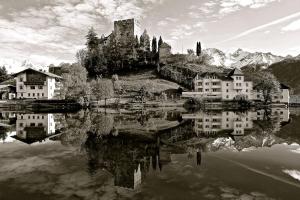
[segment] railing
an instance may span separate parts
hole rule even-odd
[[[24,85],[45,85],[45,82],[43,81],[28,81],[24,82]]]

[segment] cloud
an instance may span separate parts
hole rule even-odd
[[[218,14],[213,14],[214,17],[221,18],[225,16],[238,11],[244,8],[256,9],[264,7],[271,3],[276,2],[280,2],[280,0],[209,0],[211,1],[204,3],[201,7],[197,8],[206,14],[212,13],[216,13]],[[195,9],[195,7],[190,7],[190,9]]]
[[[258,26],[254,28],[252,28],[239,34],[232,37],[223,41],[216,43],[219,44],[224,43],[230,41],[241,38],[242,37],[246,36],[253,33],[264,29],[268,27],[276,25],[287,21],[300,16],[300,12],[298,12],[291,15],[289,15],[285,17],[275,20],[266,24]]]
[[[289,175],[295,179],[299,181],[300,181],[300,171],[296,170],[283,170],[283,172]]]
[[[300,19],[297,20],[292,22],[286,26],[282,28],[282,31],[286,32],[289,31],[296,31],[300,30]]]
[[[67,1],[61,0],[55,0],[51,1],[46,1],[43,3],[35,4],[22,8],[22,10],[12,9],[8,17],[0,16],[0,43],[3,45],[0,51],[1,59],[15,59],[20,63],[24,60],[30,59],[33,65],[49,65],[50,63],[71,62],[75,62],[75,54],[78,48],[82,48],[85,42],[85,34],[92,25],[98,33],[105,34],[109,33],[112,27],[112,22],[117,19],[134,18],[140,19],[144,17],[146,12],[152,7],[157,4],[161,4],[164,0],[144,0],[140,1],[132,0],[71,0]],[[167,20],[174,21],[174,18],[167,18]]]
[[[165,19],[158,22],[157,25],[160,26],[166,26],[170,24],[171,23],[177,22],[179,20],[177,18],[167,17]]]

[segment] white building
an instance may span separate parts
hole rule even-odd
[[[55,93],[57,90],[57,81],[61,79],[61,77],[51,73],[31,68],[28,68],[15,74],[14,75],[14,76],[16,80],[16,87],[17,99],[52,99],[55,97]]]
[[[222,74],[213,72],[211,73],[209,72],[201,74],[197,74],[194,80],[194,92],[184,92],[183,95],[185,97],[193,97],[207,99],[218,99],[224,101],[229,101],[242,98],[244,99],[253,100],[254,98],[253,83],[250,81],[246,81],[244,76],[242,72],[238,69],[234,69],[228,74]]]
[[[190,92],[183,92],[183,97],[190,97],[204,99],[210,99],[224,101],[229,101],[242,99],[256,101],[263,101],[263,97],[262,92],[255,90],[252,81],[247,80],[244,75],[241,71],[237,69],[233,69],[227,74],[212,72],[201,73],[203,74],[198,73],[193,80],[194,84],[194,91]],[[280,91],[272,93],[272,103],[280,103],[289,104],[289,88],[281,83]]]
[[[44,140],[50,136],[51,136],[55,134],[55,126],[54,115],[52,114],[19,114],[17,115],[16,126],[16,135],[14,138],[26,143],[30,144],[35,142],[39,142]]]

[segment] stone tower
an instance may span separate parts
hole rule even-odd
[[[127,19],[125,20],[115,21],[114,24],[114,31],[116,42],[119,48],[120,48],[120,52],[123,57],[132,57],[134,53],[133,54],[134,46],[134,40],[136,35],[140,36],[140,26],[138,21],[134,19]]]

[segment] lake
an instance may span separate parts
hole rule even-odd
[[[82,110],[76,113],[37,113],[4,111],[0,115],[0,200],[35,200],[75,200],[83,199],[92,200],[131,199],[135,200],[230,199],[252,200],[257,199],[284,199],[291,200],[300,198],[300,110],[293,108],[274,108],[264,110],[250,110],[242,111],[210,110],[188,111],[180,108],[174,109],[124,110]]]

